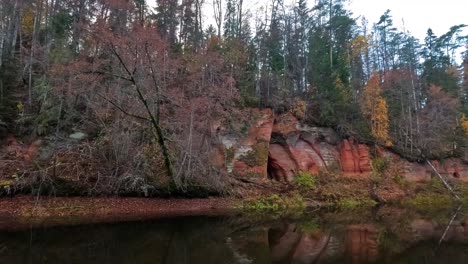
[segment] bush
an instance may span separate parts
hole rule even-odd
[[[316,186],[316,176],[311,174],[310,172],[300,172],[300,173],[296,175],[295,180],[294,182],[296,186],[302,189],[314,189]]]
[[[389,167],[389,163],[387,159],[380,157],[378,157],[372,160],[372,166],[373,172],[380,174],[384,173],[388,168]]]
[[[297,212],[301,212],[306,208],[305,203],[300,195],[296,194],[284,198],[276,194],[268,196],[246,201],[242,204],[241,208],[247,211],[263,213],[264,212],[280,213]]]

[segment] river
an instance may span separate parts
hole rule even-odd
[[[0,231],[0,263],[97,263],[102,264],[127,263],[196,264],[232,264],[302,263],[306,264],[317,263],[442,263],[447,264],[468,263],[468,218],[461,214],[454,217],[449,213],[435,215],[428,217],[408,210],[389,208],[381,208],[370,210],[337,212],[329,211],[310,212],[306,216],[290,217],[227,216],[223,217],[186,217],[117,223],[54,227],[43,227],[39,226],[13,231]]]

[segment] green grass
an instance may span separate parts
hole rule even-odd
[[[301,172],[295,176],[294,184],[301,189],[315,189],[317,185],[316,178],[316,177],[309,172]]]
[[[301,195],[295,194],[291,196],[285,196],[283,197],[277,194],[251,199],[243,202],[240,208],[245,211],[249,212],[264,213],[279,213],[300,212],[304,211],[306,207],[305,203]]]

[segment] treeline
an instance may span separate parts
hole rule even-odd
[[[144,155],[140,146],[155,147],[167,174],[179,181],[211,173],[206,166],[210,145],[210,129],[216,120],[230,120],[226,127],[236,127],[235,120],[242,120],[242,107],[271,107],[278,113],[291,111],[308,124],[334,127],[343,136],[352,136],[366,142],[384,145],[412,158],[464,155],[468,108],[468,36],[462,34],[466,25],[456,25],[439,37],[430,28],[422,42],[408,32],[398,30],[393,24],[391,12],[387,11],[374,24],[347,11],[345,0],[323,0],[310,7],[305,0],[299,0],[290,8],[281,0],[271,0],[259,11],[246,10],[244,0],[156,0],[156,7],[150,7],[146,0],[1,0],[0,19],[0,126],[12,133],[27,135],[59,135],[79,130],[102,140],[122,142],[123,130],[131,138],[125,148],[134,152],[130,156]],[[113,159],[128,167],[147,167],[114,151]],[[213,25],[207,25],[203,17],[215,17]]]

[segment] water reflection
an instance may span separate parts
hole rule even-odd
[[[243,264],[290,263],[300,264],[327,263],[468,263],[468,219],[432,218],[426,218],[404,212],[388,211],[384,210],[376,214],[360,212],[356,217],[349,213],[322,213],[302,219],[290,220],[285,219],[266,222],[243,218],[212,218],[202,217],[88,226],[45,228],[39,228],[14,232],[0,231],[0,263],[154,263],[171,264],[239,263]],[[445,232],[443,242],[439,248],[438,243]]]

